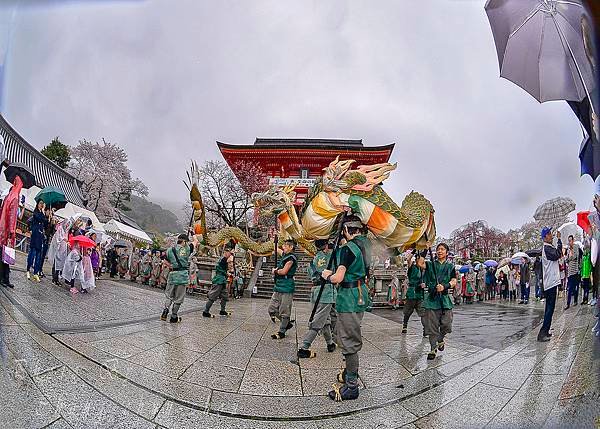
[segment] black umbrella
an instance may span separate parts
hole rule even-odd
[[[541,249],[533,249],[525,252],[528,256],[533,257],[537,257],[541,256]]]
[[[596,130],[592,130],[591,111],[588,97],[580,102],[567,102],[579,120],[583,129],[585,130],[584,139],[580,146],[579,156],[581,169],[581,176],[588,174],[595,181],[600,174],[600,143],[596,138]],[[592,95],[594,98],[597,94],[597,90]]]
[[[29,168],[29,167],[24,164],[20,163],[12,163],[5,169],[4,173],[6,178],[8,182],[13,183],[15,178],[18,176],[20,177],[23,183],[23,188],[28,189],[36,184],[36,180],[34,175]]]
[[[591,137],[587,136],[583,142],[581,143],[579,155],[581,172],[581,176],[588,174],[595,181],[598,176],[600,176],[600,142],[594,142]]]

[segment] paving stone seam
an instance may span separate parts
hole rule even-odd
[[[115,375],[134,385],[147,391],[183,406],[215,415],[219,415],[246,420],[267,421],[306,421],[307,417],[288,417],[266,416],[252,416],[245,414],[233,413],[212,409],[212,394],[216,389],[209,389],[209,395],[208,406],[202,406],[198,404],[189,402],[160,392],[155,391],[143,385],[120,374]],[[402,403],[410,399],[442,385],[469,370],[474,366],[496,355],[499,351],[445,378],[441,382],[433,383],[426,387],[420,390],[392,400],[375,405],[355,410],[331,414],[311,416],[309,420],[325,420],[342,417],[352,416]],[[109,371],[112,371],[108,366],[85,355],[56,338],[61,343],[74,352]],[[262,395],[245,395],[248,396],[259,397]],[[463,394],[474,387],[477,383],[463,393]],[[447,402],[449,403],[463,395],[461,394],[457,398]],[[230,392],[218,391],[226,394]],[[438,410],[434,410],[428,415]],[[436,371],[433,367],[431,370]],[[446,403],[439,407],[446,405]]]
[[[495,386],[490,385],[481,381],[476,383],[464,392],[453,399],[445,403],[435,410],[434,410],[429,413],[422,416],[418,417],[417,421],[425,419],[429,416],[438,412],[442,407],[449,406],[458,401],[465,395],[475,388],[480,384],[488,385],[497,389],[500,389],[508,391],[512,393],[510,398],[507,403],[511,400],[518,391],[513,389],[503,387]],[[483,426],[483,427],[487,427],[496,415],[491,416]]]
[[[59,414],[59,417],[54,420],[48,424],[46,425],[41,428],[42,429],[50,428],[53,424],[57,423],[58,421],[62,419],[69,427],[73,427],[62,417],[63,416]]]
[[[187,366],[185,370],[181,373],[177,379],[183,381],[181,378],[193,365],[205,355],[207,354],[228,337],[234,332],[241,326],[252,318],[252,316],[257,312],[253,312],[226,335],[217,342],[211,347],[199,356],[194,362]],[[245,372],[248,364],[245,365],[244,372]],[[213,389],[210,389],[211,397]],[[183,337],[185,334],[175,338]],[[191,383],[197,384],[189,381],[185,381]],[[198,386],[205,387],[198,384]],[[267,328],[265,326],[265,331]],[[239,392],[239,385],[238,390]],[[264,330],[263,333],[264,336]],[[256,346],[255,349],[256,351]]]
[[[297,364],[298,368],[299,366],[299,371],[300,387],[303,398],[304,396],[304,387],[302,371],[302,366],[300,363],[300,358],[297,356],[295,361],[291,362],[294,364]],[[297,351],[300,348],[299,331],[297,328],[297,323],[295,322],[294,324],[296,340],[296,347]],[[294,314],[295,318],[293,319],[297,320],[297,309],[298,308],[294,307]],[[256,351],[256,347],[255,349],[252,354]],[[239,393],[239,388],[238,391]]]
[[[25,367],[25,372],[28,378],[32,384],[36,388],[39,393],[60,417],[55,420],[49,424],[44,427],[48,427],[55,422],[61,419],[61,418],[66,421],[58,409],[38,385],[34,377],[29,372]],[[7,342],[5,342],[6,347],[10,350]],[[15,358],[14,352],[11,352]],[[37,344],[41,347],[39,343]]]
[[[117,406],[126,410],[146,421],[152,424],[157,424],[153,421],[148,419],[142,415],[128,407],[118,402],[101,391],[89,382],[84,379],[75,371],[66,365],[60,366],[68,369],[75,377],[95,391],[100,395]],[[106,370],[108,370],[112,374],[121,378],[129,382],[132,382],[130,380],[120,376],[119,374],[115,373],[109,368],[93,360],[88,359],[99,365]],[[62,344],[70,350],[82,356],[81,354],[50,334],[50,337]],[[53,403],[45,395],[34,380],[33,381],[38,389],[50,404],[56,409]],[[58,360],[62,362],[62,360],[55,356],[52,352],[45,349],[42,345],[38,343],[44,350]],[[68,423],[68,420],[63,417],[57,409],[57,413]],[[152,393],[158,396],[158,392],[154,392],[150,390],[144,389]],[[33,337],[27,333],[36,343],[38,342]],[[137,386],[142,388],[144,386]],[[35,376],[39,378],[39,375]]]
[[[472,365],[454,374],[450,377],[446,379],[442,382],[434,384],[424,389],[423,388],[421,392],[417,392],[400,399],[396,399],[385,404],[381,405],[354,411],[350,411],[346,413],[341,413],[335,416],[342,416],[346,415],[359,414],[373,409],[377,409],[381,408],[385,406],[393,405],[394,403],[399,402],[397,403],[404,401],[409,398],[417,395],[432,388],[436,387],[443,384],[447,381],[463,372],[468,370],[478,363],[477,362]],[[248,416],[230,414],[234,417],[239,417],[243,418],[248,419]],[[275,420],[261,417],[259,418],[255,418],[255,420]],[[215,414],[224,415],[228,415],[223,412],[217,412],[213,411]],[[321,419],[331,418],[333,416],[323,416]],[[160,394],[149,389],[145,389],[150,391],[155,394]],[[305,420],[305,418],[299,418],[295,420]],[[93,360],[86,356],[82,355],[89,360]],[[187,403],[183,403],[184,406],[189,406]],[[493,355],[489,356],[488,358],[492,357],[499,352],[498,352]],[[131,380],[125,378],[128,382],[132,382]],[[75,352],[81,355],[82,354],[72,349]],[[168,399],[168,396],[160,395]],[[553,349],[552,348],[548,350],[548,352]],[[138,387],[144,388],[144,386],[140,386]],[[98,365],[103,366],[102,363]],[[212,395],[212,389],[211,391],[211,397]],[[178,402],[176,399],[174,402]],[[288,419],[282,419],[285,420],[290,420]],[[175,398],[170,398],[172,400]],[[509,357],[507,360],[511,358]],[[133,382],[133,384],[137,384]],[[97,362],[94,363],[98,364]],[[481,359],[484,360],[486,359]],[[107,369],[109,368],[104,368]],[[276,419],[279,420],[281,419]]]
[[[436,409],[419,418],[423,418],[434,413],[444,406],[455,401],[472,389],[499,367],[507,362],[521,351],[527,347],[528,342],[528,336],[527,336],[512,344],[524,343],[518,346],[522,346],[518,350],[511,352],[511,355],[507,357],[498,365],[494,369],[490,370],[479,378],[473,385],[455,398],[449,401],[443,403]],[[470,370],[474,366],[479,364],[486,360],[490,359],[503,352],[503,350],[499,350],[494,353],[471,365],[451,375],[440,384],[442,384]],[[499,414],[510,401],[510,400],[488,421],[488,425]],[[546,355],[558,345],[558,341],[547,350]],[[515,391],[515,392],[511,399],[517,394],[524,383]],[[403,402],[410,398],[402,398],[399,402]],[[492,387],[508,389],[502,386],[494,386]],[[411,397],[418,396],[416,395],[412,395]]]
[[[566,382],[575,362],[577,356],[580,351],[583,347],[584,342],[586,337],[584,336],[578,345],[577,350],[574,354],[574,358],[571,362],[560,390],[558,392],[557,397],[552,407],[549,412],[546,416],[543,423],[542,427],[546,427],[545,426],[548,420],[556,408],[560,405],[561,399],[560,395],[565,383]],[[573,323],[576,317],[578,317],[580,312],[583,307],[579,307],[577,311],[571,319]],[[584,332],[587,332],[590,324],[589,321],[584,329]],[[584,394],[576,396],[585,396]],[[565,335],[563,330],[563,334],[561,337]],[[543,373],[539,375],[544,375]]]
[[[26,309],[13,297],[6,291],[4,287],[0,287],[4,295],[15,308],[19,311],[39,329],[43,332],[47,334],[51,333],[51,329],[44,324],[44,323],[40,321],[34,316]]]
[[[434,369],[459,360],[485,349],[483,349],[473,352],[471,352],[464,356],[459,356],[445,362],[437,367],[429,367],[422,371],[413,371],[405,366],[396,359],[394,359],[391,355],[380,348],[375,344],[375,342],[363,337],[363,340],[370,343],[374,347],[380,351],[388,357],[396,362],[409,373],[414,376],[430,369]],[[423,356],[424,356],[428,353],[424,353]],[[485,357],[481,359],[487,359]],[[494,356],[492,355],[487,357]],[[476,362],[477,363],[482,360]]]
[[[95,325],[88,325],[80,327],[64,327],[49,325],[43,322],[30,312],[22,305],[19,302],[16,297],[3,288],[0,288],[9,301],[29,320],[39,328],[43,332],[47,334],[64,333],[68,334],[94,332],[100,329],[108,329],[118,327],[131,325],[155,320],[156,316],[149,316],[147,317],[117,322],[102,322]],[[184,310],[180,313],[184,315],[201,311],[201,309],[194,309]],[[55,288],[55,285],[50,285]]]
[[[402,402],[426,392],[447,382],[469,370],[474,366],[502,352],[497,350],[496,352],[475,362],[472,364],[444,378],[441,382],[432,384],[418,391],[399,398],[372,406],[333,415],[314,416],[313,419],[319,419],[324,420],[337,417],[349,416],[387,407]],[[184,406],[218,415],[222,415],[237,418],[268,421],[285,421],[289,420],[300,421],[307,420],[303,417],[291,418],[287,418],[271,416],[263,417],[232,413],[228,413],[221,410],[208,409],[200,405],[176,398],[153,390],[130,379],[119,374],[119,376],[134,385]],[[94,359],[87,356],[74,349],[67,344],[56,338],[60,342],[83,357],[110,371],[110,368]],[[504,363],[521,350],[527,346],[526,342],[523,347],[513,353],[512,356],[508,356],[502,363]],[[226,394],[231,393],[215,389],[209,389],[211,399],[213,391],[218,391]],[[246,395],[249,396],[259,397],[262,395]],[[395,385],[391,383],[380,387]],[[492,369],[488,374],[483,376],[482,379],[493,371]],[[233,331],[231,331],[225,338],[230,335]],[[437,371],[433,367],[431,371]],[[515,343],[521,342],[524,338]],[[246,319],[251,319],[252,315]],[[155,372],[149,368],[148,370]],[[425,374],[425,371],[420,372]]]
[[[562,333],[557,341],[553,343],[552,347],[548,349],[545,357],[537,364],[532,368],[532,371],[519,387],[511,397],[497,412],[488,422],[486,425],[487,428],[496,418],[508,405],[512,400],[516,396],[527,381],[533,374],[533,370],[546,359],[547,355],[553,350],[557,347],[560,340],[565,334],[566,329],[563,329]],[[550,412],[545,416],[543,424],[539,426],[543,428],[546,423],[552,412],[556,406],[560,395],[560,391],[559,391],[555,403],[550,410]],[[567,314],[563,311],[560,315],[558,319],[567,319]],[[572,326],[573,322],[574,316],[569,320],[568,324]],[[540,324],[539,324],[533,329],[535,330]],[[538,375],[547,375],[545,374],[535,374]],[[555,374],[547,374],[550,375],[557,375]],[[568,326],[566,323],[565,328]]]
[[[212,400],[212,394],[215,389],[210,389],[208,405],[204,407],[151,389],[146,386],[139,383],[120,374],[113,374],[135,386],[168,400],[183,406],[215,415],[219,415],[247,420],[266,421],[307,421],[306,417],[279,417],[271,416],[265,417],[225,412],[221,410],[216,410],[211,408]],[[445,379],[441,382],[432,384],[418,391],[407,395],[401,398],[393,400],[372,406],[350,411],[333,414],[315,416],[311,416],[310,420],[326,420],[334,418],[356,415],[390,406],[404,401],[439,386],[455,376]],[[58,338],[52,337],[57,341],[75,353],[109,371],[113,372],[107,365],[83,354]],[[82,380],[92,388],[98,390],[84,380]],[[259,395],[246,395],[249,396],[261,396]],[[126,408],[122,405],[117,403],[117,405]],[[112,402],[116,402],[111,399]]]
[[[39,392],[60,417],[45,427],[48,427],[61,418],[70,426],[69,422],[59,411],[59,410],[37,384],[35,378],[64,367],[82,382],[117,406],[124,409],[156,426],[161,427],[152,420],[149,420],[135,411],[111,398],[81,377],[53,353],[41,344],[37,340],[30,332],[18,327],[47,353],[62,363],[62,365],[46,370],[34,375],[30,374],[25,367],[27,376]],[[155,395],[162,396],[159,393],[146,388],[145,386],[138,385],[130,380],[113,371],[108,367],[95,361],[82,354],[59,339],[50,334],[42,332],[42,335],[47,335],[71,351],[98,365],[108,371],[112,374]],[[163,396],[165,400],[161,406],[170,398]],[[6,343],[6,347],[10,350],[8,343]],[[157,413],[154,418],[159,414]]]

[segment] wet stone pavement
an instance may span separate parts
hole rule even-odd
[[[182,324],[171,324],[158,320],[163,300],[162,291],[145,289],[123,282],[103,280],[92,294],[74,296],[45,280],[38,284],[28,283],[22,273],[14,272],[15,289],[0,291],[0,326],[2,358],[0,424],[2,428],[333,428],[343,427],[364,428],[530,427],[535,428],[572,427],[600,428],[600,345],[590,331],[595,320],[589,305],[555,313],[553,339],[548,343],[535,342],[543,304],[531,303],[528,307],[492,302],[459,307],[455,313],[454,328],[445,351],[434,361],[425,360],[428,346],[417,316],[413,315],[408,334],[401,334],[400,312],[384,311],[366,314],[363,323],[364,346],[360,354],[360,399],[336,404],[325,396],[343,362],[339,353],[327,353],[323,339],[319,336],[312,348],[318,353],[315,359],[296,361],[295,352],[305,333],[310,306],[295,302],[293,314],[298,324],[285,339],[276,342],[269,337],[276,329],[266,313],[267,300],[242,299],[231,303],[232,317],[201,318],[202,300],[186,298]]]
[[[528,305],[520,305],[499,300],[493,300],[484,304],[478,303],[457,306],[454,312],[452,339],[466,343],[496,350],[500,350],[526,335],[539,324],[543,321],[544,306],[542,302],[537,303],[533,302]],[[403,314],[402,309],[395,310],[389,309],[376,309],[374,314],[403,324]],[[408,324],[416,329],[420,326],[420,320],[414,312]]]

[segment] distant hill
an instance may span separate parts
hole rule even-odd
[[[148,232],[169,233],[177,233],[182,230],[182,226],[178,217],[172,212],[163,208],[159,205],[138,196],[132,195],[130,201],[126,204],[132,209],[128,211],[124,211],[125,215],[132,218],[141,227]]]

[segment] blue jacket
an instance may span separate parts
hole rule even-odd
[[[42,211],[35,210],[33,214],[29,219],[29,225],[31,233],[30,242],[30,247],[36,249],[41,250],[45,241],[45,229],[47,226],[48,221],[46,217]]]

